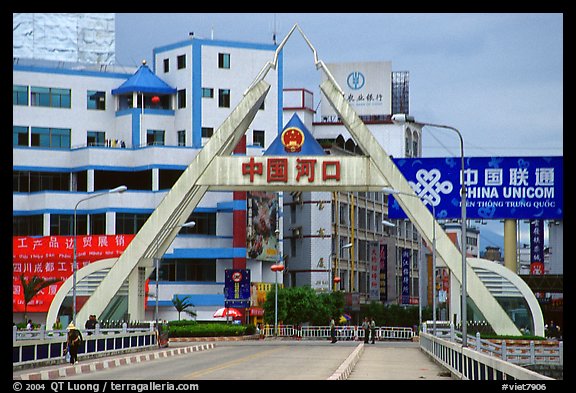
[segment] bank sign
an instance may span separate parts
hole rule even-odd
[[[467,157],[465,161],[464,179],[466,187],[467,218],[474,219],[563,219],[563,157]],[[461,175],[461,158],[449,158],[426,158],[394,159],[395,163],[409,182],[411,186],[427,207],[432,210],[430,204],[434,205],[437,219],[461,218]],[[390,195],[389,200],[389,218],[407,218],[396,200]]]

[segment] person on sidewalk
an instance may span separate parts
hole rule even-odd
[[[363,322],[362,324],[362,328],[364,331],[364,343],[367,344],[368,344],[369,340],[370,330],[370,326],[369,322],[368,317],[365,317]]]
[[[376,329],[376,325],[373,317],[371,317],[370,320],[370,325],[371,343],[374,344],[375,344]]]
[[[81,332],[77,329],[73,323],[70,323],[67,328],[68,332],[67,341],[67,347],[66,351],[68,351],[70,355],[70,363],[73,364],[77,363],[78,350],[81,343],[83,339]]]
[[[331,339],[331,343],[335,343],[337,342],[336,337],[336,331],[335,322],[334,318],[331,318],[330,325],[330,331]]]

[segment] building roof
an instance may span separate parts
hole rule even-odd
[[[116,95],[135,92],[145,93],[168,94],[175,94],[177,90],[169,85],[153,73],[145,63],[143,63],[136,72],[119,87],[112,90],[112,94]]]

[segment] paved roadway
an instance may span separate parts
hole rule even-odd
[[[156,359],[66,377],[66,380],[250,380],[325,380],[333,375],[360,343],[351,341],[340,341],[335,344],[325,341],[260,340],[262,341],[241,341],[215,342],[213,348],[205,350]],[[348,378],[352,380],[392,380],[429,380],[450,379],[441,368],[419,349],[419,343],[407,342],[378,342],[374,344],[365,344],[363,352]],[[197,345],[201,343],[170,343],[170,347]],[[30,371],[13,372],[13,377]],[[78,363],[89,363],[95,360],[85,359]],[[58,365],[50,368],[71,367],[68,365]]]

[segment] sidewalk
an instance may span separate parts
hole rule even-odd
[[[89,359],[81,360],[74,365],[67,364],[69,363],[28,369],[13,371],[13,380],[49,380],[64,377],[91,373],[98,370],[119,367],[146,361],[175,356],[188,353],[212,349],[216,346],[213,342],[196,345],[190,345],[187,343],[171,343],[169,348],[155,349],[143,352],[129,353],[104,357],[96,359]]]
[[[419,347],[419,343],[415,342],[399,342],[395,343],[385,342],[378,342],[375,344],[364,344],[364,349],[360,357],[347,380],[451,380],[450,374],[443,368],[427,356]]]

